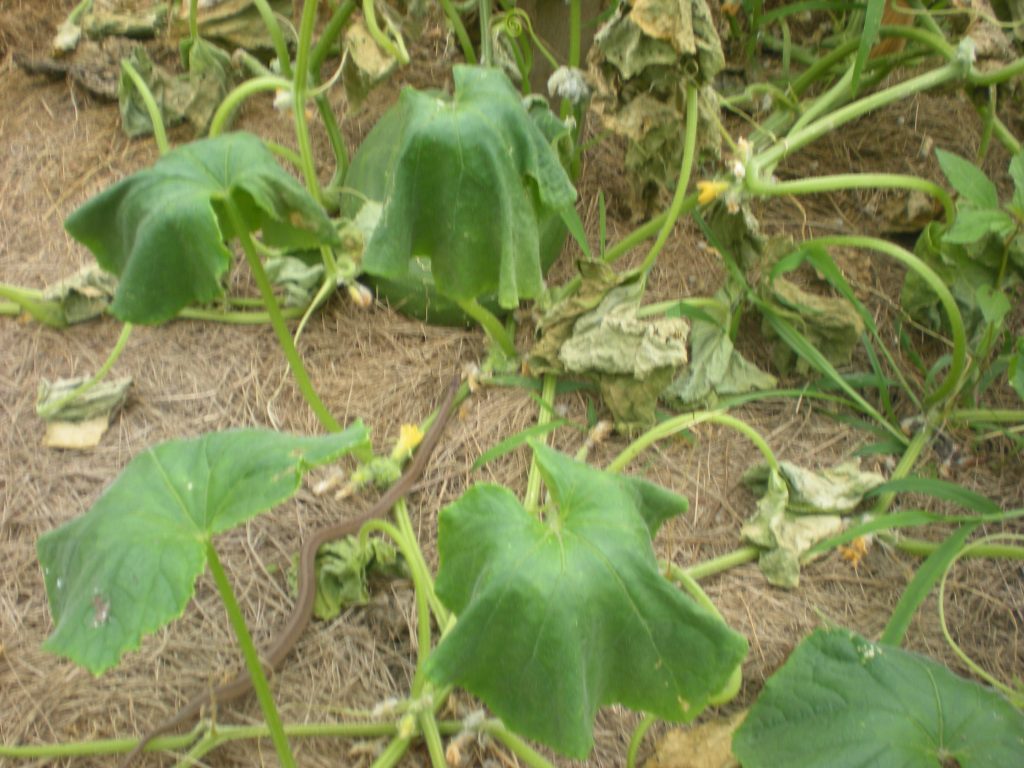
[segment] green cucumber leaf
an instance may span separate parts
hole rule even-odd
[[[939,663],[895,647],[875,644],[845,629],[817,630],[796,648],[785,665],[767,681],[762,693],[733,739],[733,752],[744,768],[827,766],[831,768],[859,768],[863,766],[899,766],[903,768],[976,767],[1024,765],[1024,716],[999,695],[987,688],[957,676]]]
[[[300,183],[279,166],[270,150],[253,134],[233,133],[177,147],[155,163],[110,187],[75,210],[64,223],[68,232],[92,251],[101,267],[121,278],[110,311],[125,322],[157,324],[166,321],[190,303],[211,301],[222,294],[221,279],[229,267],[231,254],[223,242],[235,234],[224,213],[223,202],[230,197],[239,207],[250,231],[262,230],[268,243],[296,248],[314,248],[321,244],[342,245],[331,221]]]
[[[532,118],[506,76],[499,70],[462,65],[454,67],[454,97],[404,88],[397,104],[383,117],[353,159],[345,185],[359,193],[346,200],[343,210],[352,216],[367,198],[382,204],[380,219],[367,244],[362,265],[368,275],[391,280],[405,278],[415,257],[427,257],[438,292],[452,299],[467,300],[497,293],[499,306],[508,309],[517,306],[520,299],[537,298],[544,288],[541,256],[542,224],[575,202],[576,192],[551,143]]]
[[[194,592],[194,582],[206,567],[206,547],[214,535],[229,529],[290,498],[297,491],[304,471],[368,446],[368,430],[358,421],[342,432],[318,437],[296,436],[252,428],[214,433],[193,439],[164,442],[134,458],[87,513],[40,537],[37,547],[55,627],[43,648],[69,658],[98,675],[116,664],[126,651],[138,648],[142,636],[181,616]]]
[[[978,208],[999,209],[998,191],[994,183],[976,166],[958,155],[936,148],[936,157],[944,174],[950,183],[960,196]]]
[[[599,706],[618,702],[674,722],[693,720],[729,680],[747,652],[744,638],[672,585],[660,573],[650,538],[664,520],[687,509],[686,499],[641,480],[610,474],[577,462],[541,444],[532,443],[537,464],[553,500],[542,521],[528,512],[506,488],[479,484],[440,513],[438,542],[440,565],[436,586],[438,596],[459,618],[453,630],[446,635],[428,661],[427,672],[438,684],[458,684],[482,699],[513,730],[568,755],[583,759],[592,748],[594,719]]]
[[[947,243],[966,244],[974,243],[991,234],[1005,238],[1014,232],[1015,226],[1013,219],[1005,211],[988,209],[958,208],[955,220],[952,225],[943,235],[943,241]]]

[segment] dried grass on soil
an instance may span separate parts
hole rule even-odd
[[[39,650],[51,627],[35,551],[36,537],[84,511],[136,452],[159,441],[230,427],[259,425],[315,433],[317,426],[293,384],[270,330],[184,322],[136,330],[116,370],[136,381],[128,404],[99,448],[84,454],[41,449],[42,428],[32,411],[39,378],[70,376],[96,370],[120,331],[111,319],[60,332],[7,319],[0,326],[0,602],[0,742],[6,745],[131,736],[162,720],[191,696],[235,670],[238,660],[213,585],[203,577],[187,616],[149,639],[118,668],[101,679]],[[43,50],[67,3],[0,3],[0,245],[0,280],[40,288],[92,260],[62,232],[61,220],[82,201],[157,156],[151,141],[129,141],[121,135],[115,106],[94,100],[73,85],[28,77],[11,64],[13,50]],[[479,332],[425,327],[378,306],[364,312],[338,297],[319,314],[304,335],[301,350],[327,406],[343,421],[359,416],[372,426],[378,447],[388,446],[402,422],[419,420],[429,411],[452,373],[480,358],[484,348]],[[916,563],[876,546],[856,572],[835,556],[808,567],[798,590],[787,593],[767,586],[754,565],[708,580],[706,588],[729,622],[751,640],[739,704],[749,703],[799,639],[824,622],[836,622],[871,636],[880,632]],[[409,689],[416,636],[409,585],[394,584],[376,593],[370,606],[309,629],[272,684],[286,722],[322,721],[337,716],[339,707],[366,710]],[[734,549],[753,500],[737,483],[756,456],[750,445],[730,432],[703,426],[694,441],[659,444],[631,469],[690,497],[692,512],[666,526],[657,543],[659,554],[685,566]],[[373,500],[340,503],[303,491],[295,501],[222,538],[219,545],[258,643],[271,636],[292,603],[282,575],[304,534]],[[469,466],[483,449],[528,425],[535,407],[522,392],[494,390],[478,394],[462,409],[410,503],[425,547],[432,559],[436,511],[476,480],[500,482],[522,490],[528,458],[520,451],[470,477]],[[947,609],[958,642],[990,671],[1006,681],[1024,672],[1020,625],[1024,589],[1017,565],[979,562],[957,568]],[[938,97],[934,110],[914,110],[914,120],[887,119],[904,144],[864,123],[815,147],[813,164],[854,168],[872,152],[886,170],[929,137],[947,146],[969,154],[978,134],[969,110],[957,108],[964,119],[948,120],[948,101]],[[745,407],[739,414],[763,433],[782,458],[813,466],[846,458],[864,439],[798,402]],[[722,272],[688,226],[680,226],[656,268],[651,291],[658,297],[713,293]],[[1010,506],[1022,501],[1019,456],[990,454],[955,478]],[[805,216],[792,201],[771,209],[770,230],[800,234],[848,227],[848,202],[824,200],[824,212]],[[369,765],[375,744],[300,739],[297,756],[302,766]],[[636,716],[611,707],[599,714],[597,747],[588,765],[619,766]],[[859,289],[876,308],[894,295],[897,273],[862,256],[849,263]],[[596,195],[601,183],[620,174],[614,154],[599,148],[588,158],[581,190],[587,224],[596,232]],[[402,74],[420,84],[440,81],[453,48],[437,30],[419,48],[422,63]],[[940,636],[933,605],[926,605],[911,627],[908,645],[960,668]],[[206,758],[213,766],[252,766],[275,762],[268,744],[244,742],[222,748]],[[242,126],[286,142],[292,126],[268,110],[253,107],[242,117]],[[352,144],[397,92],[396,82],[376,94],[368,111],[345,121]],[[515,765],[515,759],[490,744],[476,745],[466,764]],[[251,700],[220,714],[226,722],[260,722],[258,706]],[[583,420],[587,403],[581,395],[560,403],[570,417]],[[625,444],[617,437],[592,457],[603,465]],[[464,715],[478,705],[461,695],[450,714]],[[628,221],[610,221],[611,240],[629,230]],[[559,447],[574,451],[575,432],[557,437]],[[76,760],[74,765],[109,765],[103,758]],[[793,160],[787,168],[796,175],[810,171]],[[744,351],[758,359],[758,343],[752,340]],[[424,754],[412,754],[407,765],[425,763]],[[169,764],[166,758],[148,757],[149,765]]]

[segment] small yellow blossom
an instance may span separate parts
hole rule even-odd
[[[407,458],[422,440],[424,435],[419,426],[414,424],[403,424],[400,428],[400,436],[391,454],[391,458],[397,461]]]
[[[838,546],[839,555],[852,566],[855,572],[858,571],[861,562],[868,552],[870,544],[868,537],[861,536],[852,540],[848,546]]]
[[[706,205],[712,202],[719,197],[719,195],[729,188],[729,182],[721,180],[715,180],[711,181],[698,181],[696,185],[698,192],[698,205]]]

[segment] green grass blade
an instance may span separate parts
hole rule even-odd
[[[567,419],[557,419],[546,423],[533,425],[503,440],[480,455],[471,467],[471,472],[478,470],[490,462],[526,444],[529,439],[542,436],[562,426],[571,425]]]
[[[897,646],[901,645],[914,614],[954,559],[963,548],[967,540],[980,523],[974,523],[961,527],[946,539],[922,564],[913,578],[904,591],[880,639],[881,643]]]
[[[1002,509],[992,500],[960,485],[939,479],[919,477],[907,477],[885,483],[869,492],[866,496],[870,497],[890,493],[918,493],[949,502],[982,515],[999,515]]]

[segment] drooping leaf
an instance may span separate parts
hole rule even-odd
[[[778,312],[795,324],[819,352],[833,365],[849,364],[854,349],[865,329],[863,320],[852,305],[843,298],[818,295],[804,290],[785,278],[779,276],[770,282],[770,296],[773,304],[772,311]],[[780,370],[789,369],[795,356],[788,344],[776,344],[773,353],[773,361]],[[802,370],[807,365],[801,357],[796,359],[797,370]],[[770,321],[762,324],[766,332],[773,331]]]
[[[724,288],[715,295],[722,303],[705,311],[711,315],[705,319],[692,318],[690,361],[663,394],[686,405],[703,404],[713,405],[719,397],[774,388],[778,382],[775,377],[759,368],[740,354],[735,348],[727,330],[731,323],[731,309],[734,300]]]
[[[589,76],[597,86],[592,105],[605,128],[627,139],[625,164],[631,178],[634,209],[648,206],[653,189],[673,187],[683,150],[683,133],[679,127],[686,121],[684,90],[689,83],[698,87],[698,148],[715,156],[719,153],[719,137],[713,125],[718,109],[717,93],[710,85],[726,63],[715,23],[705,0],[639,0],[617,5],[608,22],[597,32],[590,58]]]
[[[765,465],[754,467],[743,476],[743,482],[760,495],[755,513],[742,525],[741,536],[748,542],[760,548],[759,566],[769,583],[784,588],[796,588],[799,584],[801,558],[818,543],[842,531],[846,524],[842,516],[854,511],[866,494],[886,480],[879,473],[860,471],[858,459],[821,470],[810,470],[788,462],[781,462],[778,473]]]
[[[366,198],[382,204],[380,219],[366,246],[362,267],[371,276],[394,280],[406,278],[416,257],[426,257],[439,293],[461,301],[497,293],[499,307],[515,308],[520,299],[537,297],[543,288],[543,267],[541,259],[542,224],[552,219],[558,224],[558,211],[574,204],[577,194],[549,141],[531,117],[507,77],[498,70],[461,65],[454,68],[454,95],[450,98],[435,93],[404,89],[397,105],[384,116],[354,158],[345,185],[361,194],[346,203],[345,211],[352,216]]]
[[[505,487],[478,484],[440,514],[438,544],[441,563],[436,586],[440,599],[458,615],[458,622],[428,660],[428,673],[436,682],[458,684],[478,696],[515,731],[582,759],[593,745],[593,721],[598,707],[615,702],[674,721],[692,721],[733,674],[747,649],[743,638],[671,585],[659,572],[650,538],[664,519],[686,509],[686,500],[646,482],[611,475],[576,462],[540,444],[534,444],[535,456],[553,501],[543,520],[531,515]]]
[[[641,318],[638,313],[643,293],[643,283],[634,277],[625,280],[601,262],[581,262],[580,268],[583,279],[580,290],[549,309],[539,323],[541,337],[531,352],[531,365],[537,371],[553,371],[583,374],[595,379],[601,388],[603,401],[612,413],[617,427],[623,429],[653,425],[657,400],[670,381],[675,369],[687,361],[686,343],[689,327],[683,318]]]
[[[998,192],[993,182],[976,166],[957,155],[941,149],[936,149],[936,156],[944,174],[956,191],[967,201],[979,208],[997,209],[999,207]]]
[[[72,276],[61,280],[47,288],[44,293],[44,298],[49,301],[54,301],[60,304],[64,321],[69,325],[87,321],[102,315],[110,304],[116,290],[117,282],[115,277],[92,264],[84,267]]]
[[[356,18],[345,31],[343,49],[346,53],[342,67],[342,80],[351,109],[358,109],[363,103],[370,92],[378,85],[386,80],[398,65],[398,61],[380,48],[369,32],[363,20]]]
[[[372,537],[362,541],[355,535],[324,544],[318,551],[316,561],[317,587],[312,614],[319,620],[330,620],[338,616],[343,608],[353,605],[364,605],[369,601],[368,576],[371,569],[385,575],[399,575],[404,571],[403,563],[394,547],[384,539]],[[295,580],[295,568],[289,575],[290,580]]]
[[[266,430],[247,429],[209,434],[199,438],[162,443],[135,457],[86,514],[39,538],[37,548],[55,628],[43,648],[67,657],[98,675],[116,664],[124,652],[137,648],[142,636],[181,616],[194,592],[194,581],[206,567],[206,547],[211,538],[293,496],[305,471],[367,446],[367,429],[358,422],[341,433],[318,437],[294,436]]]
[[[64,223],[68,232],[92,251],[103,268],[121,277],[110,311],[121,320],[136,323],[161,323],[192,302],[207,302],[222,294],[221,279],[230,264],[231,254],[223,241],[235,233],[224,215],[223,202],[230,197],[240,208],[250,231],[265,229],[265,240],[297,247],[312,247],[322,244],[341,245],[331,221],[299,182],[281,168],[268,148],[253,134],[232,133],[178,147],[159,159],[153,166],[116,183],[75,210]]]
[[[270,35],[257,6],[252,0],[219,0],[215,2],[199,2],[197,21],[201,38],[217,41],[229,50],[241,48],[253,53],[274,51]],[[182,38],[190,35],[188,13],[185,5],[186,13],[171,13],[170,35],[175,38]],[[277,18],[293,19],[293,0],[268,0],[266,5]],[[295,46],[295,28],[286,23],[281,30],[288,45]]]
[[[797,647],[783,667],[767,681],[763,691],[734,738],[733,749],[744,768],[787,766],[850,768],[872,765],[911,768],[1014,766],[1024,764],[1024,716],[995,692],[958,676],[930,659],[890,646],[875,644],[845,629],[817,630]]]
[[[189,98],[188,85],[169,71],[153,62],[146,49],[139,44],[132,48],[128,61],[145,83],[157,106],[165,126],[170,127],[180,123],[185,119],[185,111]],[[121,71],[117,93],[122,129],[127,136],[132,138],[153,133],[153,126],[148,111],[136,85],[126,72]]]

